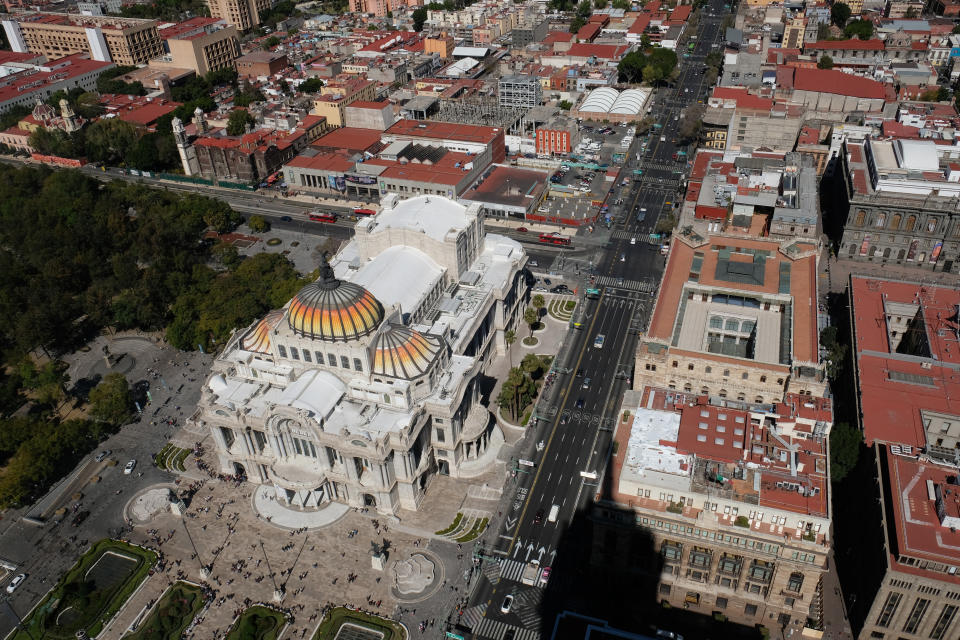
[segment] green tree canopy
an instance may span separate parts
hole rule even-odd
[[[316,93],[324,86],[324,82],[318,78],[310,78],[300,84],[298,88],[301,93]]]
[[[832,59],[829,55],[821,55],[817,63],[817,67],[821,69],[832,69],[834,64]]]
[[[134,125],[118,118],[100,119],[85,129],[85,149],[88,159],[93,162],[110,165],[116,165],[123,161],[131,152],[137,144],[139,139],[139,133]]]
[[[831,9],[831,21],[836,25],[842,28],[850,18],[851,14],[851,10],[849,6],[842,2],[835,2]]]
[[[422,6],[414,10],[412,14],[413,25],[415,32],[421,32],[426,21],[428,16],[428,11],[426,7]]]
[[[857,464],[863,444],[863,436],[860,430],[843,422],[833,424],[830,432],[831,478],[832,482],[841,482]]]
[[[867,40],[871,38],[875,27],[871,21],[862,19],[850,22],[844,29],[844,34],[851,38],[855,36],[862,40]]]
[[[232,111],[228,119],[226,130],[228,135],[237,136],[244,134],[248,124],[253,125],[256,123],[255,119],[251,116],[247,110],[242,108]]]
[[[125,377],[119,373],[110,373],[89,393],[90,409],[90,414],[96,420],[118,427],[128,422],[132,419],[135,410],[131,388]]]

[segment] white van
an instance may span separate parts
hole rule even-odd
[[[548,516],[548,522],[556,522],[559,514],[560,506],[555,504],[552,506]]]

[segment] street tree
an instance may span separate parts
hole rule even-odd
[[[512,345],[516,342],[517,336],[515,330],[507,330],[504,335],[504,340],[506,345],[508,349],[508,355],[510,367],[512,368]]]
[[[90,392],[90,415],[96,420],[115,426],[120,426],[127,423],[132,417],[134,412],[133,398],[129,383],[121,373],[110,373]]]
[[[524,312],[524,322],[528,325],[530,333],[530,337],[532,337],[535,328],[539,322],[537,310],[532,307],[528,307]]]
[[[270,224],[264,217],[258,214],[253,214],[248,221],[248,225],[252,231],[259,233],[264,233],[270,229]]]
[[[412,15],[414,31],[421,32],[428,16],[427,7],[422,6],[413,11]]]
[[[545,301],[544,296],[540,294],[535,294],[531,300],[531,304],[536,311],[538,318],[543,316],[543,310],[546,305]]]
[[[828,55],[822,55],[819,59],[816,66],[820,69],[832,69],[834,64],[832,58]]]

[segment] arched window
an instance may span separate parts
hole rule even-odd
[[[722,329],[723,325],[723,319],[718,316],[712,316],[710,319],[710,328],[717,329]]]
[[[901,222],[902,218],[901,214],[898,213],[893,215],[891,220],[890,229],[894,230],[899,229]]]
[[[855,225],[859,226],[863,226],[865,222],[866,218],[866,212],[863,210],[858,210],[855,220]]]
[[[722,398],[726,398],[727,396],[727,392],[725,389],[721,389],[718,395]]]
[[[849,245],[849,249],[848,254],[851,256],[855,255],[857,250],[857,245],[856,243],[852,243]]]
[[[884,249],[883,253],[883,257],[884,259],[888,259],[891,253],[891,249],[892,248],[888,247]]]
[[[701,387],[700,394],[703,395],[709,395],[709,388],[705,386],[703,387]]]
[[[906,253],[906,249],[900,249],[898,253],[897,259],[901,261],[905,258]]]
[[[916,215],[911,215],[907,218],[904,230],[907,231],[912,231],[916,228],[917,219]]]
[[[938,224],[938,218],[933,217],[928,219],[927,226],[927,233],[933,233],[936,231]]]
[[[739,328],[739,321],[735,319],[727,319],[725,328],[729,331],[737,331]]]
[[[884,228],[886,221],[886,213],[881,213],[877,215],[877,216],[874,222],[874,226],[880,228]]]
[[[684,392],[691,393],[692,391],[692,385],[688,383],[684,385]]]

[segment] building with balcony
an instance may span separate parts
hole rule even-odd
[[[592,564],[613,568],[627,582],[656,580],[656,597],[659,602],[708,615],[717,611],[733,622],[751,626],[762,625],[786,637],[798,636],[810,620],[815,627],[822,617],[822,580],[831,543],[827,440],[832,426],[832,408],[828,400],[789,393],[771,404],[746,403],[649,387],[639,392],[627,392],[614,438],[618,452],[610,468],[612,492],[592,506],[593,539]],[[630,560],[638,529],[649,536],[657,562],[634,563]]]
[[[423,196],[402,201],[393,195],[384,198],[382,211],[358,223],[355,236],[330,263],[322,263],[319,279],[300,290],[289,303],[234,335],[214,364],[194,420],[211,432],[221,471],[267,486],[280,502],[304,510],[323,508],[329,501],[370,508],[384,515],[418,509],[432,476],[474,474],[493,464],[504,438],[490,412],[480,403],[480,375],[495,353],[504,353],[503,333],[519,323],[529,291],[522,273],[527,256],[518,242],[486,232],[478,206],[465,207],[439,196]]]

